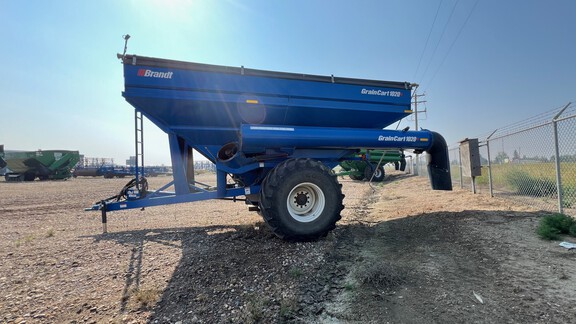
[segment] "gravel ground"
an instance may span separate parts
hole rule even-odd
[[[115,194],[128,180],[122,179],[78,178],[65,181],[22,183],[0,182],[0,322],[15,323],[279,323],[353,323],[439,323],[452,322],[561,323],[576,322],[576,251],[563,249],[555,242],[542,241],[534,235],[539,219],[544,213],[504,200],[457,189],[451,192],[431,191],[426,179],[390,172],[384,183],[372,188],[365,183],[342,178],[346,207],[336,230],[317,242],[289,243],[275,237],[256,213],[249,212],[243,202],[207,201],[109,213],[108,234],[102,234],[99,213],[82,211],[95,201]],[[149,178],[150,188],[160,187],[168,178]],[[203,173],[197,180],[213,183],[213,175]]]

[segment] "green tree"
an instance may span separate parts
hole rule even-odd
[[[505,163],[508,159],[509,161],[509,156],[504,152],[499,152],[496,156],[494,160],[496,163],[501,164]]]

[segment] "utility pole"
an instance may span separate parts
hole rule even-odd
[[[417,94],[417,89],[418,85],[416,85],[413,96],[414,98],[414,111],[413,111],[415,119],[415,130],[417,131],[419,130],[418,121],[418,113],[426,112],[426,109],[418,111],[418,104],[421,103],[425,103],[428,101],[424,100],[419,101],[418,99],[419,97],[423,97],[425,96],[425,92],[424,94]]]
[[[427,102],[425,100],[419,101],[418,98],[420,97],[424,97],[426,93],[419,95],[418,96],[417,91],[419,84],[413,83],[412,85],[414,88],[414,95],[413,93],[414,102],[413,100],[414,108],[413,112],[415,119],[415,131],[419,131],[418,118],[418,113],[421,112],[426,112],[426,109],[419,111],[418,108],[418,103],[423,103]],[[416,157],[416,166],[418,166],[414,169],[416,170],[415,175],[419,175],[419,154],[417,154]]]

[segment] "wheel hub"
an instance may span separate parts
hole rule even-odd
[[[316,184],[310,183],[301,183],[293,188],[287,198],[287,208],[290,215],[299,222],[311,222],[319,217],[324,209],[325,205],[325,197],[323,191]]]
[[[295,198],[295,202],[298,207],[306,207],[306,204],[307,206],[309,200],[309,196],[307,193],[303,192],[299,192],[296,196]]]

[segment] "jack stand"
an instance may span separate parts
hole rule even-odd
[[[106,205],[104,204],[101,210],[102,218],[103,234],[106,234],[107,232],[107,218]]]

